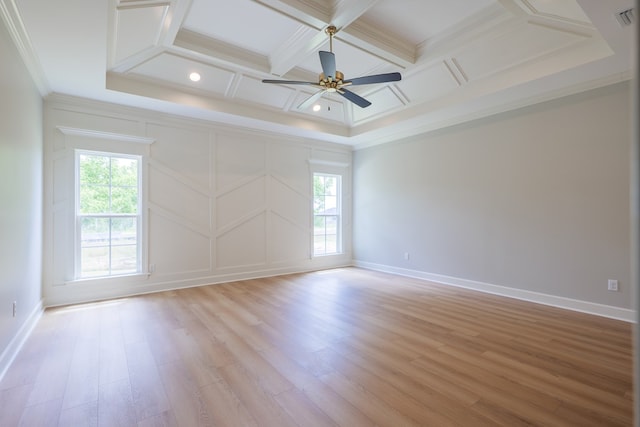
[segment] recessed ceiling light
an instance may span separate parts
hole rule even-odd
[[[201,77],[199,73],[195,72],[192,72],[189,76],[189,77],[191,81],[196,82],[200,81]]]
[[[320,111],[321,107],[319,104],[317,104],[313,106],[313,111],[316,112]]]

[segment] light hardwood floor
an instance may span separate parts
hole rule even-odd
[[[628,426],[632,424],[632,327],[628,323],[406,278],[351,268],[202,287],[47,310],[0,386],[0,426],[8,426],[248,426],[498,426]]]

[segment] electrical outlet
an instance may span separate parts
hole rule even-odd
[[[609,279],[608,282],[608,288],[607,286],[608,291],[618,291],[618,282],[617,280]]]
[[[409,252],[405,252],[404,254],[404,258],[405,260],[409,260],[410,259],[410,255]]]
[[[12,316],[15,317],[16,317],[17,313],[17,301],[14,301],[12,307]]]

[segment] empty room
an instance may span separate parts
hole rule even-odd
[[[638,426],[637,362],[638,252],[637,5],[633,0],[107,0],[0,0],[0,426],[27,426]]]

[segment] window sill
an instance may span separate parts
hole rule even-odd
[[[346,254],[343,252],[339,252],[337,253],[319,254],[313,254],[311,258],[318,258],[331,257],[342,256]]]

